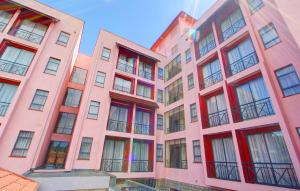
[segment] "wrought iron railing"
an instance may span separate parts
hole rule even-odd
[[[299,189],[300,187],[299,182],[296,175],[295,170],[292,163],[244,163],[242,164],[245,177],[246,181],[250,183],[269,185],[281,187],[285,187]]]
[[[8,23],[3,22],[0,22],[0,32],[2,32],[5,28],[7,24]]]
[[[44,37],[45,36],[34,33],[33,32],[22,29],[18,28],[20,29],[17,29],[14,35],[15,36],[19,38],[27,40],[34,43],[39,44],[41,43]]]
[[[187,169],[188,167],[187,160],[175,160],[177,161],[173,160],[166,160],[165,166],[168,168],[174,168],[183,169]]]
[[[0,102],[0,116],[5,116],[6,113],[10,104],[11,103],[4,102]]]
[[[154,131],[153,130],[154,128],[150,125],[135,123],[134,132],[136,134],[150,135],[154,135]]]
[[[210,178],[214,178],[226,180],[236,181],[240,181],[240,179],[237,162],[222,162],[208,161],[206,162],[208,174]]]
[[[152,80],[152,73],[145,70],[140,70],[139,72],[139,76],[140,76],[147,79]]]
[[[229,123],[228,113],[227,110],[223,110],[221,111],[216,112],[209,114],[208,115],[208,127],[214,127],[226,124],[230,124]]]
[[[134,67],[128,64],[126,64],[119,62],[117,66],[117,69],[124,72],[132,74],[134,73]]]
[[[232,63],[228,63],[230,64],[227,66],[227,75],[230,76],[234,75],[243,71],[257,64],[259,61],[255,51],[247,55]]]
[[[224,41],[226,40],[242,29],[245,25],[245,22],[243,18],[242,18],[238,20],[234,23],[227,29],[223,31],[222,32],[223,39]]]
[[[270,98],[267,98],[263,99],[248,103],[241,105],[237,108],[233,108],[232,110],[234,121],[235,122],[239,122],[241,121],[253,119],[267,116],[274,115],[275,113],[273,108],[272,103]]]
[[[213,40],[209,42],[206,44],[207,45],[201,48],[200,48],[199,52],[200,50],[200,56],[204,56],[205,55],[216,47],[216,45],[215,40]],[[199,43],[201,43],[200,41]]]
[[[131,163],[131,172],[152,172],[153,170],[153,161],[145,160],[132,160]]]
[[[115,131],[120,132],[129,132],[131,125],[131,124],[126,121],[121,121],[109,119],[108,121],[107,130]]]
[[[166,132],[167,134],[172,133],[179,132],[185,130],[185,125],[183,124],[174,124],[176,125],[172,124],[169,128],[166,128]]]
[[[120,91],[128,93],[131,93],[131,88],[129,87],[119,85],[115,84],[114,87],[114,89]]]
[[[101,170],[107,172],[126,172],[127,170],[128,169],[124,169],[128,166],[128,160],[122,159],[102,159],[101,166]]]
[[[207,77],[202,80],[202,82],[200,82],[200,86],[201,90],[211,86],[223,80],[223,78],[221,70],[219,71],[214,73]]]
[[[26,65],[10,61],[2,59],[0,59],[0,71],[1,71],[14,74],[24,76],[26,73],[29,67],[30,66]]]

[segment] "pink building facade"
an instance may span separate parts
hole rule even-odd
[[[82,170],[106,172],[121,180],[128,179],[143,181],[159,190],[195,190],[208,189],[241,190],[284,190],[299,189],[300,165],[300,123],[297,112],[299,106],[300,80],[299,28],[297,8],[300,4],[295,0],[287,2],[282,0],[218,0],[198,21],[181,11],[149,50],[137,44],[105,30],[101,30],[92,55],[88,56],[78,52],[84,23],[80,20],[35,1],[12,0],[0,2],[0,81],[0,167],[22,174],[35,177],[58,173],[69,173]]]

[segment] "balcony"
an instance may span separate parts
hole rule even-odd
[[[200,86],[201,90],[202,90],[215,84],[223,80],[222,72],[221,71],[217,71],[219,72],[214,73],[211,75],[203,79],[201,83],[200,82]]]
[[[34,43],[39,44],[41,43],[44,37],[45,36],[29,31],[19,28],[20,29],[17,29],[14,35],[16,37],[29,41]]]
[[[153,161],[145,160],[132,160],[131,165],[131,172],[153,172]]]
[[[166,133],[168,134],[178,132],[186,130],[185,129],[185,125],[183,124],[174,124],[176,125],[171,125],[171,127],[167,128],[166,129]]]
[[[290,188],[295,189],[299,189],[300,187],[293,165],[290,163],[243,163],[243,169],[247,182],[251,183],[267,185],[274,186]]]
[[[152,73],[145,70],[140,70],[139,72],[139,76],[147,79],[152,80]]]
[[[237,122],[254,119],[257,118],[274,115],[275,113],[273,108],[272,103],[270,98],[266,98],[264,99],[258,100],[256,101],[241,105],[237,108],[233,108],[232,112],[234,117],[234,121]]]
[[[219,111],[214,113],[208,114],[208,126],[210,127],[214,127],[226,124],[230,124],[229,123],[228,113],[227,110],[222,110],[224,111]]]
[[[209,173],[209,178],[213,178],[225,180],[236,181],[240,181],[239,173],[237,163],[235,162],[223,162],[207,161],[206,163],[207,167],[208,175]]]
[[[187,160],[180,160],[172,161],[166,160],[166,164],[165,164],[167,168],[172,168],[183,169],[187,169],[188,165],[187,164]]]
[[[0,103],[0,115],[1,117],[5,116],[5,115],[10,104],[11,103],[1,102]]]
[[[126,121],[120,121],[109,119],[108,123],[107,130],[121,132],[130,132],[130,130],[131,124]]]
[[[122,159],[102,159],[101,166],[101,170],[107,172],[126,172],[126,169],[125,169],[128,165],[128,160]]]
[[[243,18],[242,18],[238,20],[234,23],[228,28],[222,32],[223,39],[224,41],[228,39],[243,28],[245,26],[245,22]]]
[[[141,124],[135,123],[134,133],[136,134],[149,135],[154,135],[153,127],[150,125]]]
[[[232,63],[230,63],[227,67],[227,75],[230,76],[234,75],[243,71],[257,64],[259,61],[255,51],[237,60]]]
[[[132,74],[134,73],[134,67],[129,64],[127,64],[119,62],[117,66],[117,69],[124,72]]]
[[[126,86],[119,85],[115,84],[114,86],[114,90],[117,90],[123,92],[130,93],[131,92],[131,88]]]
[[[1,71],[14,74],[18,75],[23,76],[25,75],[29,67],[30,66],[26,65],[10,61],[2,59],[0,59],[0,71]]]

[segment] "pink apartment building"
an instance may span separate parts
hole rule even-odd
[[[113,188],[116,180],[133,189],[150,190],[174,191],[201,190],[254,190],[275,191],[300,189],[300,116],[297,112],[300,105],[300,36],[298,0],[219,0],[198,20],[181,11],[149,50],[144,47],[107,31],[101,30],[92,55],[88,56],[79,53],[79,49],[84,23],[78,19],[33,0],[0,0],[0,167],[29,177],[41,183],[40,190],[118,189]],[[141,189],[137,182],[148,184],[147,188]]]

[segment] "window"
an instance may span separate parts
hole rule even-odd
[[[95,85],[100,87],[104,87],[106,75],[105,73],[98,71],[96,76]]]
[[[193,73],[192,73],[188,75],[188,88],[189,90],[194,88],[194,82]]]
[[[58,38],[56,43],[59,45],[66,46],[67,46],[70,36],[71,35],[65,32],[61,32]]]
[[[165,88],[165,105],[169,105],[177,101],[182,99],[183,97],[183,93],[182,78],[180,78]]]
[[[74,67],[71,78],[71,82],[79,84],[83,84],[81,85],[85,84],[86,74],[87,76],[87,70],[81,68],[75,67]]]
[[[50,91],[46,91],[38,89],[37,89],[34,96],[32,101],[31,104],[30,109],[42,111],[46,102],[49,92]]]
[[[298,94],[300,93],[300,81],[297,73],[293,65],[289,65],[289,66],[283,68],[276,71],[276,75],[280,85],[282,91],[284,95],[285,96],[289,96],[293,95]]]
[[[190,110],[191,122],[194,122],[198,120],[197,113],[197,108],[196,103],[194,103],[190,105]]]
[[[163,103],[163,90],[158,89],[157,92],[157,100],[159,103]]]
[[[0,13],[0,32],[4,32],[3,31],[7,25],[10,20],[12,16],[13,15],[5,11],[1,10]]]
[[[192,59],[191,51],[190,47],[187,51],[186,49],[185,55],[186,63],[189,63]]]
[[[141,84],[138,83],[137,88],[137,95],[140,96],[147,98],[151,98],[152,90],[153,89],[149,86]]]
[[[163,144],[156,144],[156,161],[159,162],[163,162]]]
[[[121,172],[125,170],[125,164],[127,167],[127,161],[125,157],[127,155],[125,154],[127,145],[125,140],[117,139],[116,140],[112,139],[105,139],[105,141],[103,151],[101,166],[101,170],[103,171],[110,172]]]
[[[265,48],[269,48],[279,43],[280,42],[281,42],[277,32],[274,25],[271,23],[259,30],[260,35],[263,41],[264,45]]]
[[[208,113],[208,124],[206,124],[210,127],[213,127],[221,125],[228,124],[229,122],[229,121],[226,104],[224,93],[220,93],[222,94],[215,95],[208,98],[207,98],[206,102]]]
[[[135,61],[136,61],[135,57],[130,56],[121,54],[120,53],[117,67],[118,70],[128,73],[133,74],[135,71]]]
[[[177,140],[173,140],[167,141],[165,143],[166,151],[165,162],[165,166],[168,168],[174,168],[183,169],[187,169],[188,165],[187,164],[186,143],[186,139],[175,139]]]
[[[43,39],[48,27],[45,25],[38,23],[36,23],[28,19],[24,19],[26,20],[23,20],[16,30],[14,36],[18,37],[19,38],[27,40],[34,43],[39,44],[41,43]]]
[[[79,107],[80,102],[81,98],[82,92],[79,90],[68,88],[65,98],[64,103],[65,106],[74,107]]]
[[[200,141],[198,140],[194,140],[193,143],[193,148],[194,158],[194,162],[197,163],[202,162],[201,156]]]
[[[128,119],[130,115],[131,111],[128,107],[123,107],[116,105],[112,105],[110,108],[109,119],[107,127],[108,130],[121,132],[125,132],[129,131],[129,124],[131,128],[131,124],[128,123]]]
[[[82,140],[79,153],[78,159],[81,160],[88,160],[90,159],[90,155],[93,139],[94,138],[87,137],[83,137]]]
[[[255,49],[254,48],[252,42],[250,38],[247,39],[239,44],[228,52],[228,58],[229,64],[228,68],[230,75],[233,75],[245,70],[257,64],[258,62],[258,60]]]
[[[163,115],[158,114],[157,117],[157,129],[159,130],[163,130]]]
[[[97,119],[98,117],[99,110],[100,106],[100,102],[95,101],[91,101],[90,104],[88,114],[88,118],[91,119]]]
[[[74,123],[75,125],[76,115],[72,113],[67,113],[63,112],[59,114],[58,121],[56,127],[56,133],[60,134],[64,134],[71,135],[73,131]]]
[[[185,106],[181,105],[169,111],[164,114],[165,118],[165,123],[166,133],[172,133],[181,131],[185,130],[185,122],[184,111],[184,107]]]
[[[215,84],[223,79],[221,71],[220,63],[218,59],[215,60],[209,63],[204,65],[202,68],[203,81],[201,85],[202,90],[203,89],[206,88]]]
[[[102,59],[106,61],[109,61],[110,58],[111,50],[105,47],[104,46],[102,50],[101,59]]]
[[[131,172],[152,172],[153,170],[153,161],[152,156],[149,155],[149,154],[153,147],[151,143],[147,141],[137,140],[134,139],[133,142],[132,148],[131,167]]]
[[[63,169],[65,165],[65,160],[66,160],[69,143],[70,142],[56,141],[51,141],[50,144],[46,161],[46,166],[45,164],[46,169]]]
[[[246,120],[251,119],[267,116],[275,114],[270,97],[269,96],[268,92],[263,79],[264,78],[260,77],[246,83],[236,87],[236,91],[238,99],[240,116],[242,120]]]
[[[139,65],[139,76],[140,76],[147,79],[152,80],[152,65],[144,62],[140,62]]]
[[[241,11],[242,10],[238,9],[230,15],[221,23],[221,27],[223,39],[224,41],[226,40],[239,31],[245,26],[245,22]]]
[[[5,116],[6,113],[13,98],[17,90],[17,86],[5,83],[0,83],[0,116]]]
[[[160,67],[158,69],[158,79],[163,80],[164,80],[164,69]]]
[[[145,111],[138,108],[136,111],[135,122],[135,128],[134,130],[135,134],[153,135],[154,133],[153,129],[153,125],[151,123],[151,112]]]
[[[116,77],[114,83],[114,89],[120,91],[128,93],[131,93],[131,82],[132,81],[128,80],[118,77]]]
[[[168,64],[164,67],[164,77],[165,81],[167,81],[171,79],[175,76],[182,71],[181,64],[181,56],[180,54]]]
[[[33,59],[34,55],[34,53],[23,49],[16,48],[12,46],[7,46],[5,49],[4,53],[1,55],[0,62],[0,71],[1,71],[18,75],[24,76],[26,73]]]
[[[205,37],[200,40],[199,44],[199,48],[200,56],[202,57],[208,53],[209,52],[216,47],[216,45],[213,32],[208,33]]]
[[[14,147],[12,151],[11,156],[18,157],[26,157],[32,140],[33,136],[34,133],[29,131],[20,131],[17,139],[15,143]]]
[[[57,71],[61,61],[57,59],[53,58],[49,58],[49,59],[44,72],[45,73],[53,75],[56,75]]]
[[[248,3],[251,13],[253,13],[261,9],[264,5],[263,0],[248,0]]]

